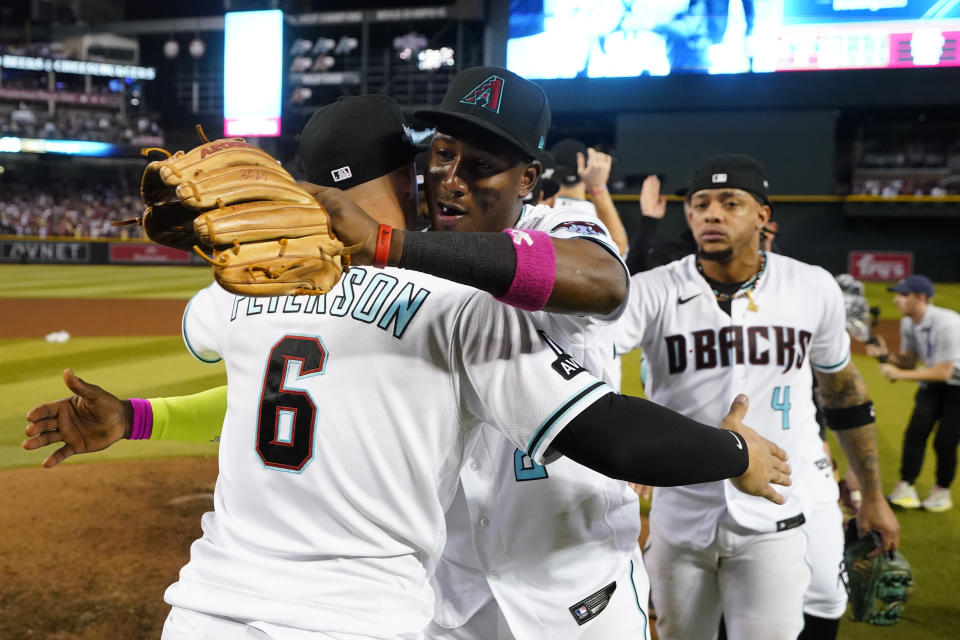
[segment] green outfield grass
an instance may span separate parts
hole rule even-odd
[[[0,293],[0,297],[13,298],[155,298],[188,299],[197,291],[207,286],[213,280],[210,268],[183,266],[141,266],[91,265],[16,265],[0,265],[0,279],[3,283]]]
[[[915,572],[917,587],[906,608],[906,619],[891,627],[878,627],[846,621],[841,624],[840,640],[876,640],[886,638],[900,640],[951,640],[960,637],[960,548],[960,506],[945,513],[935,514],[920,510],[896,511],[901,527],[901,550],[911,563]],[[917,388],[915,383],[889,382],[880,375],[876,361],[864,356],[855,356],[855,361],[869,388],[877,410],[877,427],[885,492],[889,492],[898,479],[899,459],[903,432],[913,405],[913,396]],[[643,391],[639,382],[640,352],[632,352],[623,357],[623,392],[636,395]],[[922,473],[916,484],[922,499],[934,483],[934,456],[931,437]],[[846,466],[836,438],[830,435],[831,448],[843,471]],[[955,484],[954,497],[960,505],[960,497]]]

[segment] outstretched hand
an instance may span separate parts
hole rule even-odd
[[[667,205],[667,201],[666,196],[660,194],[661,183],[658,176],[651,174],[645,178],[642,184],[639,200],[642,215],[648,217],[658,219],[662,219],[666,213]]]
[[[588,147],[586,158],[582,152],[577,152],[577,169],[579,178],[583,181],[588,191],[599,189],[606,187],[612,167],[612,156]]]
[[[738,490],[748,494],[762,497],[777,504],[784,504],[785,498],[773,488],[772,483],[789,487],[792,483],[790,477],[791,469],[787,461],[787,454],[781,447],[763,437],[742,422],[750,403],[746,396],[741,394],[732,403],[730,411],[721,423],[721,428],[737,432],[745,440],[750,460],[745,474],[730,480]]]
[[[51,468],[73,455],[98,451],[106,448],[128,435],[132,426],[132,407],[128,401],[123,401],[98,386],[90,384],[77,377],[69,368],[63,372],[64,383],[74,395],[54,402],[42,404],[30,410],[25,417],[29,422],[24,431],[28,437],[22,444],[23,449],[32,450],[60,442],[65,443],[43,461],[44,468]]]
[[[333,234],[347,247],[362,243],[362,248],[351,255],[351,263],[357,265],[373,265],[376,249],[376,238],[379,225],[365,210],[358,205],[342,190],[332,187],[325,187],[306,182],[297,183],[312,196],[328,213]]]

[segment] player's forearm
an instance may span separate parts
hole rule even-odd
[[[629,244],[628,237],[619,214],[608,190],[605,188],[592,190],[590,194],[591,200],[595,206],[598,217],[608,230],[621,255],[626,255]]]
[[[153,412],[152,430],[150,440],[172,440],[192,442],[208,442],[215,441],[221,433],[227,405],[227,386],[222,386],[192,395],[167,398],[155,398],[149,399]]]
[[[861,485],[861,492],[866,497],[871,495],[882,497],[882,489],[877,440],[875,425],[871,423],[854,429],[835,431],[838,440],[853,470]]]
[[[852,361],[843,370],[828,374],[815,372],[818,382],[817,392],[824,410],[828,425],[835,433],[854,472],[860,481],[864,496],[882,494],[877,441],[872,408],[864,381]]]
[[[608,251],[596,243],[579,238],[559,239],[538,231],[509,230],[513,233],[452,232],[444,233],[403,233],[402,255],[396,259],[397,267],[419,271],[489,292],[507,303],[528,310],[544,309],[553,313],[610,314],[626,299],[627,275],[619,261]]]
[[[551,447],[573,460],[610,477],[651,486],[675,486],[722,480],[737,477],[745,473],[749,465],[749,453],[740,436],[728,431],[704,425],[671,410],[643,399],[611,393],[598,400],[575,418],[554,440]]]
[[[606,315],[612,313],[625,301],[627,294],[627,274],[621,263],[608,251],[595,242],[581,238],[553,239],[556,261],[556,274],[553,289],[545,310],[555,313],[582,313]]]

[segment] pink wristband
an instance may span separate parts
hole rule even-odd
[[[133,411],[132,428],[129,440],[149,439],[152,433],[153,417],[152,406],[148,400],[136,398],[129,398]]]
[[[516,268],[514,278],[508,291],[502,296],[496,296],[497,300],[524,310],[533,311],[542,309],[547,303],[552,293],[556,275],[556,264],[555,251],[551,237],[543,231],[516,229],[508,229],[503,232],[510,234],[513,240],[516,257]]]

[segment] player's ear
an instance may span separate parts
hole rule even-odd
[[[538,160],[533,160],[526,163],[523,168],[520,179],[519,192],[520,198],[525,198],[533,189],[537,183],[542,172],[542,165]]]
[[[771,209],[769,205],[763,205],[758,208],[757,213],[758,219],[757,230],[761,229],[769,222],[771,215]]]

